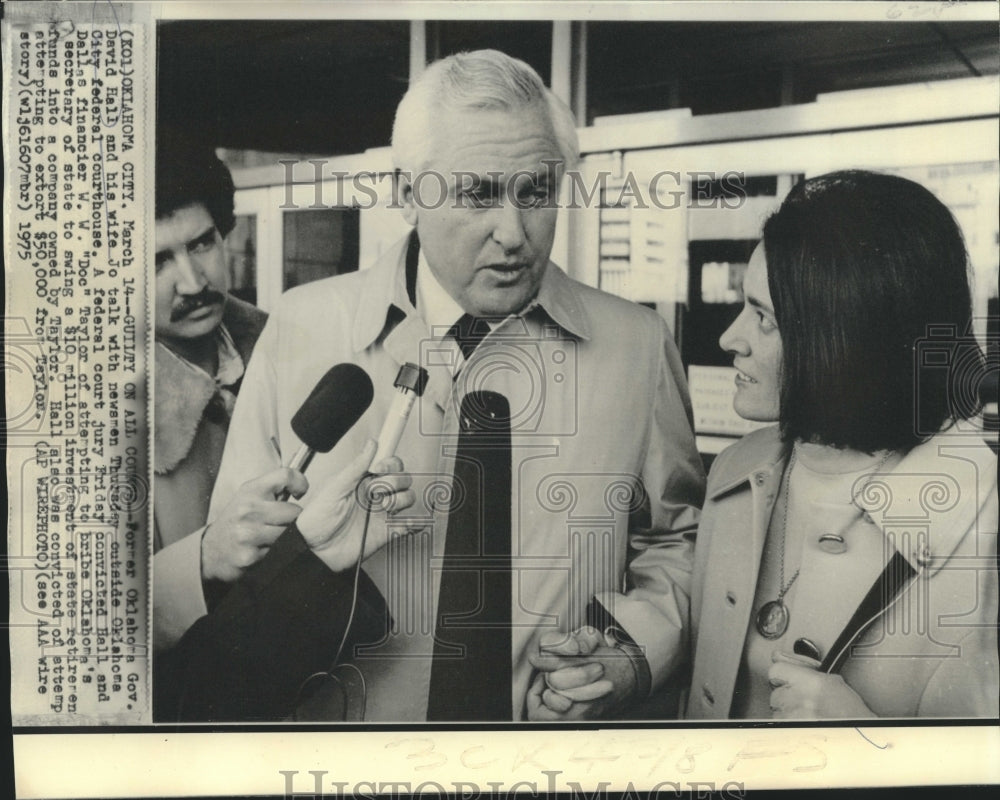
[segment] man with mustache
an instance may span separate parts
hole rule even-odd
[[[176,647],[179,618],[173,611],[195,593],[216,608],[239,573],[190,571],[194,586],[176,578],[192,560],[212,560],[212,547],[203,547],[209,503],[245,369],[268,315],[228,293],[229,277],[224,237],[234,228],[234,185],[228,170],[211,149],[166,126],[157,131],[155,254],[155,381],[153,670],[154,712],[163,719],[197,719],[212,713],[230,694],[242,700],[245,694],[233,688],[248,685],[257,673],[234,662],[234,637],[226,607],[202,620],[206,646],[203,650]],[[396,459],[384,459],[371,465],[376,443],[370,442],[363,464],[359,459],[333,480],[312,488],[313,514],[323,504],[322,522],[309,528],[310,538],[282,551],[286,570],[304,583],[310,574],[321,574],[314,604],[326,608],[333,602],[349,603],[349,578],[331,588],[327,563],[337,564],[343,539],[359,529],[360,509],[354,501],[354,485],[372,470],[379,472],[378,508],[385,513],[409,505],[408,481]],[[215,526],[232,535],[225,552],[233,559],[233,541],[254,553],[258,542],[268,544],[298,517],[301,508],[284,497],[298,498],[309,485],[300,471],[270,464],[245,480],[226,504],[216,509]],[[282,619],[280,629],[298,643],[317,638],[315,630],[303,631]],[[338,639],[344,627],[326,628],[326,640]],[[266,592],[253,592],[253,601],[268,606]],[[261,705],[261,685],[256,683],[249,691]],[[263,664],[268,683],[283,683]],[[374,547],[379,540],[375,534],[367,540]],[[334,620],[347,618],[346,607]],[[376,612],[366,619],[381,622]],[[191,686],[203,690],[194,696]]]
[[[249,357],[266,320],[266,313],[228,294],[229,278],[224,237],[234,228],[234,186],[228,170],[212,150],[167,127],[157,133],[155,211],[155,352],[154,551],[161,551],[204,525],[235,401]]]
[[[528,64],[489,49],[447,57],[431,66],[412,84],[397,110],[392,143],[399,202],[413,231],[369,268],[293,289],[282,297],[257,345],[234,416],[200,551],[170,579],[191,587],[169,611],[174,627],[197,633],[198,663],[221,665],[205,717],[254,719],[284,717],[295,709],[262,704],[279,679],[290,681],[282,696],[296,699],[343,654],[354,677],[336,681],[342,695],[361,685],[363,718],[376,721],[649,718],[655,694],[669,685],[684,657],[693,538],[705,486],[683,370],[671,333],[659,314],[578,283],[549,260],[555,235],[559,181],[579,157],[575,120]],[[357,363],[371,376],[376,393],[371,407],[333,449],[312,459],[308,482],[330,481],[379,433],[397,394],[392,381],[407,361],[424,366],[430,376],[396,451],[413,477],[413,508],[390,521],[373,519],[368,533],[384,543],[363,559],[355,589],[358,609],[384,608],[389,626],[375,626],[343,650],[321,633],[337,613],[333,603],[311,602],[310,583],[337,582],[357,566],[289,575],[282,552],[310,541],[324,518],[323,503],[307,491],[294,526],[242,548],[224,511],[249,478],[275,468],[300,445],[288,422],[321,375],[340,361]],[[202,597],[199,580],[236,584],[215,608]],[[310,705],[309,718],[337,719],[338,710]],[[283,634],[291,624],[316,636],[293,638]],[[245,679],[233,698],[234,673]],[[489,433],[507,430],[506,445]],[[192,679],[188,697],[204,689]]]

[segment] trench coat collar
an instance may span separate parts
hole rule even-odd
[[[408,273],[415,269],[419,251],[419,244],[415,230],[395,245],[369,269],[370,274],[364,283],[355,317],[352,338],[353,351],[358,354],[380,338],[387,337],[392,329],[411,317],[420,317],[408,292],[407,279]],[[540,309],[556,324],[575,338],[586,339],[591,338],[591,327],[579,294],[579,286],[556,265],[549,261],[536,299],[529,306],[526,312]],[[426,324],[422,324],[425,335],[429,335]]]
[[[856,525],[880,532],[889,547],[882,551],[887,554],[896,549],[913,565],[922,581],[941,569],[964,536],[975,535],[978,511],[996,490],[997,463],[994,455],[976,438],[967,433],[958,435],[939,434],[910,452],[893,468],[871,480],[859,494]],[[751,433],[728,457],[720,459],[711,480],[710,500],[718,500],[731,493],[750,494],[746,516],[747,535],[732,537],[729,563],[740,565],[725,584],[738,597],[755,597],[768,521],[777,499],[790,448],[782,443],[776,426]],[[839,577],[836,593],[826,598],[821,610],[798,609],[812,615],[809,636],[822,647],[831,648],[884,568],[883,559],[852,559]],[[716,711],[724,717],[730,708],[745,637],[735,636],[715,646],[711,665],[702,663],[703,677],[716,699]],[[802,554],[800,584],[822,574],[819,551],[807,547]],[[753,603],[742,603],[742,616],[732,624],[740,631],[746,631],[754,611]],[[984,534],[994,530],[995,520],[980,520]]]
[[[766,479],[771,480],[777,471],[779,480],[785,462],[790,451],[790,446],[781,441],[778,426],[772,426],[753,432],[745,437],[746,446],[736,447],[729,457],[719,462],[718,471],[714,477],[708,499],[716,499],[746,484],[761,483]]]
[[[990,493],[996,491],[997,464],[994,456],[977,438],[965,432],[945,430],[911,450],[893,469],[868,481],[856,500],[867,521],[877,526],[916,571],[932,574],[940,568],[975,522],[979,508]],[[749,434],[755,441],[756,447],[738,447],[731,458],[722,462],[708,498],[716,499],[747,484],[763,485],[780,479],[791,448],[780,440],[779,429],[775,426]],[[927,537],[899,535],[907,526],[929,530]]]
[[[363,351],[405,318],[418,316],[407,290],[406,266],[408,261],[416,258],[418,253],[415,234],[411,234],[395,244],[374,265],[367,269],[356,311],[352,334],[352,346],[356,354]]]
[[[975,433],[958,430],[952,426],[911,450],[894,468],[870,481],[858,495],[857,503],[865,511],[865,518],[879,527],[890,542],[917,572],[930,576],[937,572],[955,550],[964,536],[974,530],[980,507],[997,489],[997,460]],[[995,531],[996,520],[980,520],[978,524],[993,527],[982,529],[981,533]]]
[[[559,267],[550,261],[547,267],[536,299],[531,307],[540,309],[554,322],[571,335],[579,339],[588,340],[592,337],[591,327],[579,295],[580,289],[579,284],[573,280]]]

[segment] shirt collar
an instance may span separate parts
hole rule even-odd
[[[416,287],[417,309],[432,333],[442,335],[455,324],[464,313],[462,308],[444,288],[428,265],[424,252],[420,251],[418,261]]]
[[[190,369],[213,380],[217,388],[230,387],[238,383],[245,371],[245,366],[242,358],[228,329],[224,324],[220,324],[213,333],[217,348],[218,365],[215,375],[211,375],[204,369],[185,358],[170,347],[163,345],[163,359],[175,361],[180,369]]]
[[[417,277],[416,303],[428,303],[428,315],[424,317],[423,308],[419,315],[430,330],[439,329],[439,325],[450,327],[463,313],[460,307],[433,276],[419,248],[419,241],[415,230],[389,250],[384,257],[371,267],[369,280],[365,281],[359,302],[353,334],[355,353],[364,350],[404,318],[418,313],[407,291],[407,273],[414,270]],[[541,312],[571,335],[588,341],[591,336],[591,329],[580,295],[586,291],[595,291],[572,280],[556,265],[549,261],[538,294],[518,316]]]
[[[232,337],[226,326],[222,323],[217,330],[218,356],[218,368],[214,379],[218,387],[231,387],[238,383],[244,374],[245,366]]]

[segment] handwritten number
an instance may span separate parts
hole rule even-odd
[[[430,762],[417,765],[413,768],[419,770],[434,769],[442,766],[448,762],[447,756],[435,750],[435,742],[429,738],[412,738],[396,740],[387,744],[386,748],[394,748],[408,743],[416,746],[414,750],[406,755],[407,760],[426,758],[432,758]]]

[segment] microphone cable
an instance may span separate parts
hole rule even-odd
[[[314,672],[303,680],[296,694],[296,701],[293,710],[293,721],[299,721],[298,709],[303,700],[303,694],[309,683],[315,680],[328,678],[335,682],[341,691],[344,701],[344,712],[340,721],[346,721],[350,696],[349,690],[335,673],[338,668],[352,669],[360,679],[361,687],[361,708],[360,719],[364,718],[367,699],[367,688],[363,673],[353,663],[340,664],[340,659],[356,615],[361,565],[364,555],[373,504],[372,490],[377,484],[373,481],[369,486],[369,492],[361,492],[362,484],[367,480],[380,477],[376,474],[367,471],[357,483],[354,490],[355,499],[362,495],[364,499],[365,514],[358,556],[354,567],[351,603],[346,624],[330,668],[324,671]]]

